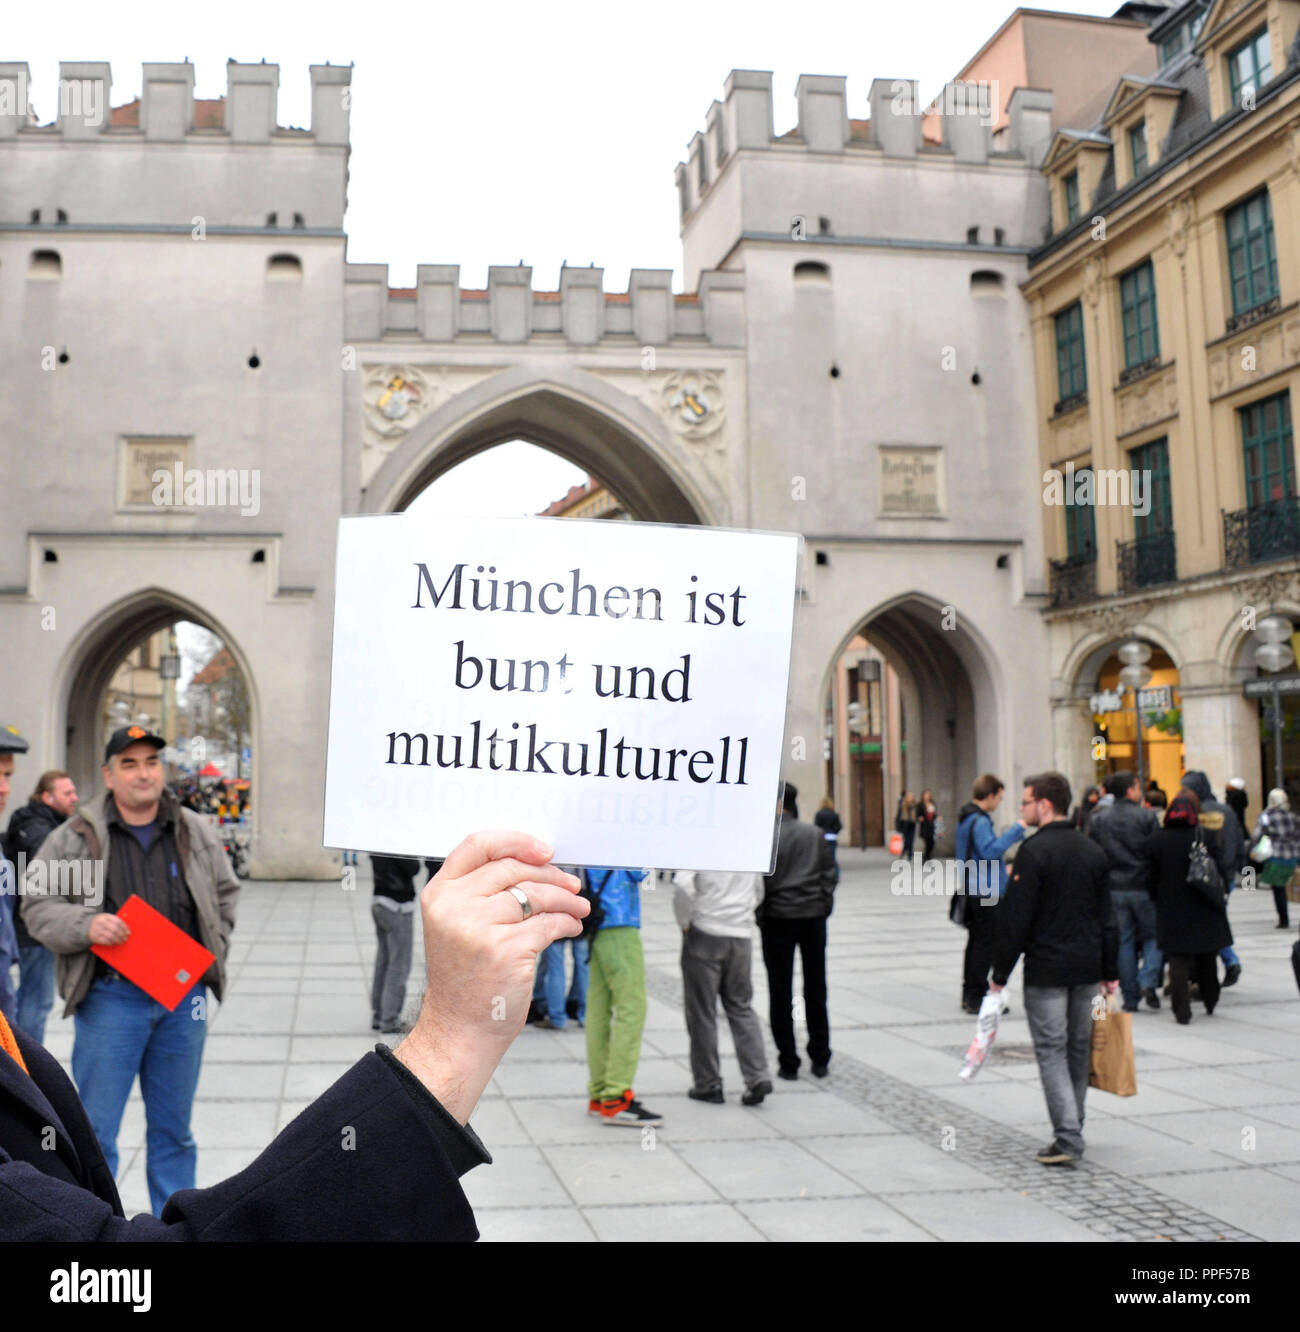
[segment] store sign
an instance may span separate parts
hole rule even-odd
[[[1243,696],[1250,698],[1272,695],[1275,687],[1279,694],[1300,693],[1300,675],[1290,675],[1273,679],[1267,678],[1248,681],[1243,686]]]
[[[1173,707],[1173,690],[1171,685],[1166,685],[1140,690],[1138,696],[1138,705],[1141,711],[1167,711]]]
[[[1090,709],[1092,713],[1098,714],[1121,710],[1123,706],[1122,697],[1118,691],[1103,691],[1090,696]]]

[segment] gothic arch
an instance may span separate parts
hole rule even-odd
[[[363,493],[362,512],[377,513],[400,511],[439,474],[491,446],[519,437],[548,448],[600,477],[642,521],[726,526],[732,519],[726,494],[702,466],[691,467],[688,446],[674,442],[662,420],[644,404],[596,376],[572,367],[517,365],[457,394],[417,425],[380,466]]]
[[[104,608],[81,629],[60,662],[52,695],[51,734],[64,737],[65,765],[80,789],[88,793],[98,788],[102,756],[98,731],[100,699],[125,655],[146,637],[178,619],[192,620],[218,635],[233,656],[248,688],[252,723],[253,780],[250,793],[257,827],[261,794],[257,774],[259,754],[260,708],[256,680],[242,649],[220,622],[194,603],[159,587],[141,589]]]

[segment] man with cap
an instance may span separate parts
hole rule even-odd
[[[16,992],[11,972],[19,961],[19,951],[14,922],[16,898],[15,868],[0,853],[0,1013],[16,1021]],[[14,770],[16,754],[27,752],[29,745],[14,726],[0,724],[0,815],[4,812],[11,789],[10,779]]]
[[[152,1209],[157,1217],[173,1192],[194,1187],[197,1148],[189,1126],[206,1033],[207,987],[221,1000],[225,984],[225,962],[240,888],[216,831],[180,803],[166,787],[159,753],[166,740],[135,725],[116,730],[108,741],[102,773],[108,790],[102,802],[90,802],[51,834],[40,848],[40,861],[102,862],[102,872],[82,875],[79,887],[38,895],[37,883],[54,879],[37,864],[29,867],[27,890],[22,899],[23,920],[32,936],[56,955],[57,986],[75,1023],[72,1074],[110,1171],[116,1175],[118,1126],[138,1073],[148,1122],[146,1173]],[[115,912],[134,894],[212,952],[216,961],[170,1012],[92,952],[89,946],[123,944],[130,930]]]

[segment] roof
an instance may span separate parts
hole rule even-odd
[[[225,98],[210,99],[194,99],[194,127],[199,129],[208,128],[225,128]],[[110,109],[110,126],[117,128],[140,128],[141,100],[137,98],[130,102]]]
[[[238,668],[229,648],[223,646],[209,661],[205,666],[192,677],[191,683],[201,685],[217,683],[233,670]]]

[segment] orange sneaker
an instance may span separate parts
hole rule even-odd
[[[622,1096],[603,1100],[600,1106],[601,1121],[608,1125],[618,1125],[634,1127],[658,1126],[664,1121],[662,1116],[650,1111],[634,1098],[632,1090],[628,1089]]]

